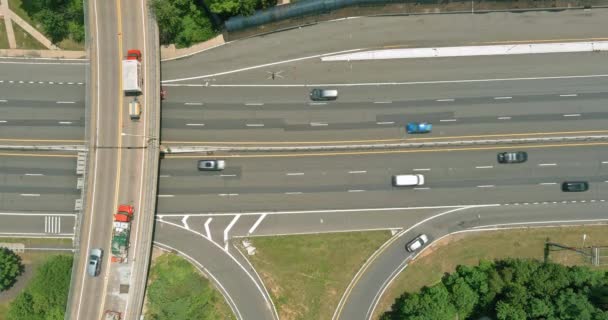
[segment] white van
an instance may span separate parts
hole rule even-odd
[[[129,115],[131,120],[139,120],[140,118],[141,112],[141,108],[140,103],[136,100],[134,100],[129,103]]]
[[[406,174],[404,175],[394,175],[392,181],[393,181],[393,185],[398,187],[405,186],[417,186],[424,185],[424,176],[420,174]]]

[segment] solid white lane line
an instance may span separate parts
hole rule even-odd
[[[313,106],[314,105],[325,105],[328,103],[324,102],[317,102],[313,103],[309,103],[309,105]]]
[[[213,219],[211,217],[207,219],[204,225],[205,230],[207,238],[212,241],[212,237],[210,231],[210,229],[209,225]]]
[[[263,103],[245,103],[246,106],[262,106],[265,104]]]
[[[59,121],[59,124],[72,124],[72,122],[70,121]]]
[[[302,192],[285,192],[286,195],[295,195],[302,194]]]
[[[540,185],[555,185],[558,183],[554,182],[547,182],[543,183],[540,183]]]
[[[225,251],[228,251],[228,234],[230,230],[241,216],[240,214],[237,214],[230,223],[224,230],[224,235]]]
[[[234,174],[220,174],[220,177],[235,177],[238,175]]]
[[[512,99],[512,97],[508,96],[504,96],[506,97],[494,97],[494,100],[505,100]]]
[[[246,124],[247,127],[264,127],[264,124]]]
[[[375,101],[374,104],[390,104],[393,102],[391,101]]]
[[[201,102],[187,102],[183,104],[187,105],[203,105],[203,103]]]
[[[259,225],[264,219],[267,215],[266,212],[259,217],[249,230],[248,233],[248,234],[252,234],[257,228]]]
[[[328,126],[328,124],[326,123],[312,122],[311,121],[310,126]]]
[[[26,173],[25,176],[44,176],[44,174],[38,173]]]
[[[481,188],[492,188],[496,186],[494,185],[479,185],[476,187]]]
[[[190,123],[186,124],[186,126],[205,126],[205,124],[201,123]]]
[[[174,197],[174,195],[168,195],[160,194],[156,197],[165,197],[169,198],[170,197]]]
[[[34,197],[38,197],[41,195],[39,194],[20,194],[21,196]]]
[[[305,174],[303,173],[300,172],[296,173],[286,173],[287,176],[300,176]]]
[[[76,102],[72,101],[58,101],[55,103],[60,104],[73,104]]]
[[[418,169],[413,169],[413,171],[431,171],[431,169],[429,168],[416,168]]]
[[[507,116],[503,117],[498,117],[498,120],[509,120],[512,118],[510,117]]]
[[[385,125],[394,124],[394,122],[392,121],[386,121],[384,122],[375,122],[379,125]]]
[[[188,231],[189,230],[190,230],[189,226],[187,222],[187,221],[189,217],[189,215],[185,215],[182,219],[182,223]]]
[[[558,96],[563,97],[575,97],[578,95],[576,94],[561,94]]]
[[[477,166],[474,168],[479,169],[486,169],[493,168],[493,166],[489,165],[491,166]]]
[[[356,174],[367,173],[367,171],[363,170],[358,170],[354,171],[350,171],[347,173],[352,174]]]
[[[567,117],[578,117],[581,115],[579,114],[565,114],[562,116]]]
[[[538,164],[538,166],[557,166],[557,164],[555,163],[541,163],[543,164]]]
[[[441,119],[440,122],[453,122],[457,121],[457,119]]]
[[[429,187],[416,187],[412,189],[416,190],[428,190],[431,188]]]
[[[352,189],[348,190],[348,192],[365,192],[365,190],[359,189]]]
[[[456,100],[454,99],[438,99],[435,101],[440,102],[452,102]]]

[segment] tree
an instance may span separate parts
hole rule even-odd
[[[0,248],[0,292],[8,289],[13,286],[16,281],[17,277],[22,274],[24,270],[24,266],[21,262],[21,258],[13,252],[13,251],[3,247],[4,248]]]
[[[160,36],[159,34],[161,44],[165,45],[174,43],[178,48],[183,47],[187,47],[195,43],[204,41],[213,37],[217,33],[204,9],[194,3],[194,0],[151,0],[150,6],[156,18],[159,28]]]
[[[27,13],[43,30],[53,43],[59,42],[67,38],[71,38],[75,41],[80,42],[84,41],[84,9],[82,0],[22,0],[21,6]]]

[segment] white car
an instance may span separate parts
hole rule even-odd
[[[406,244],[406,250],[409,252],[414,252],[418,250],[422,247],[428,242],[428,237],[424,234],[422,234],[417,237],[411,241]]]
[[[199,160],[198,165],[198,170],[205,171],[220,171],[224,169],[225,167],[225,161],[223,160]]]

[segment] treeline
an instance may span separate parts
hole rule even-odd
[[[70,39],[81,44],[85,38],[83,0],[22,0],[21,8],[42,28],[44,32],[55,45],[65,39]]]
[[[158,0],[151,0],[150,5],[155,15],[159,27],[160,37],[160,41],[162,45],[174,44],[179,48],[191,46],[193,44],[207,40],[217,35],[221,29],[223,21],[233,16],[240,15],[249,15],[254,14],[255,10],[269,8],[277,4],[277,0]]]
[[[487,317],[491,319],[508,320],[608,320],[608,271],[594,271],[586,267],[575,266],[569,267],[552,263],[545,263],[535,260],[508,259],[494,262],[484,261],[473,267],[461,265],[457,267],[455,272],[444,276],[440,282],[430,287],[425,287],[418,293],[405,293],[395,300],[391,310],[382,316],[381,320],[444,320],[467,319],[475,320]]]

